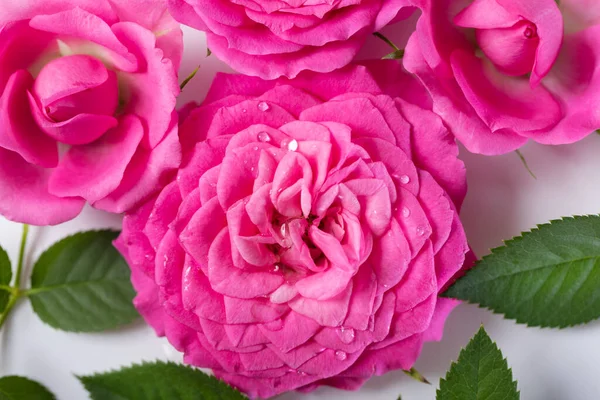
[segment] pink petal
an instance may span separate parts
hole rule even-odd
[[[267,272],[248,272],[235,267],[232,260],[230,239],[228,230],[225,227],[217,236],[211,246],[208,256],[208,275],[212,288],[216,291],[226,296],[234,297],[240,299],[250,299],[268,295],[283,284],[284,280],[281,275]]]
[[[28,99],[28,91],[34,82],[30,73],[24,70],[19,70],[10,77],[0,100],[0,120],[3,126],[0,132],[0,147],[15,152],[29,162],[47,168],[55,167],[58,163],[58,151],[55,141],[48,137],[39,129],[31,115],[30,105]]]
[[[298,297],[288,303],[289,307],[296,312],[314,320],[322,326],[327,326],[336,327],[341,325],[347,314],[349,305],[350,297],[352,293],[352,283],[344,291],[334,298],[326,300],[320,300]]]
[[[144,67],[132,72],[120,74],[121,85],[125,87],[127,98],[123,112],[137,115],[145,124],[147,131],[144,143],[151,148],[156,147],[166,135],[172,122],[172,116],[176,103],[176,98],[180,91],[176,73],[171,60],[164,58],[164,54],[156,49],[156,36],[151,32],[133,23],[125,22],[111,26],[114,34],[140,62]]]
[[[269,329],[268,325],[258,325],[261,331],[279,351],[285,353],[307,342],[322,327],[312,319],[292,311],[282,318],[283,323],[280,329],[274,331]]]
[[[143,136],[143,127],[137,118],[129,116],[123,119],[119,125],[100,140],[92,144],[72,147],[67,153],[53,173],[49,183],[51,193],[64,197],[71,196],[80,196],[91,202],[98,201],[116,189],[120,184],[126,169],[136,151]]]
[[[162,188],[173,176],[181,160],[181,146],[178,139],[176,120],[174,113],[171,126],[162,141],[154,149],[150,150],[140,145],[124,173],[123,179],[117,189],[104,198],[95,203],[93,207],[116,213],[121,213],[131,209]]]
[[[48,193],[48,183],[52,170],[43,169],[27,162],[16,153],[0,148],[0,213],[7,219],[18,222],[41,226],[48,225],[56,225],[74,218],[80,213],[85,203],[84,199],[71,197],[58,197]]]
[[[559,122],[562,116],[561,107],[550,93],[542,86],[532,89],[527,81],[519,78],[504,76],[488,66],[484,65],[482,61],[473,55],[463,51],[456,51],[452,56],[452,67],[457,81],[467,98],[483,121],[494,131],[508,129],[519,132],[551,128]]]

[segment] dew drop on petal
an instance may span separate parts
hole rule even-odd
[[[409,208],[405,207],[403,207],[402,211],[402,215],[406,218],[408,218],[411,214],[411,212]]]
[[[416,228],[416,232],[418,236],[423,236],[425,233],[425,228],[423,226],[419,226]]]
[[[259,147],[258,146],[254,146],[253,149],[254,151],[258,151]]]
[[[279,264],[275,264],[274,268],[274,272],[278,272],[280,269],[280,268]]]
[[[270,108],[270,106],[265,102],[263,101],[258,104],[258,109],[263,112],[265,112],[269,110]]]
[[[337,360],[343,361],[347,359],[347,353],[343,351],[339,350],[335,352],[335,356]]]
[[[299,146],[297,141],[294,139],[290,141],[287,147],[289,151],[295,152],[296,151],[297,151]]]
[[[247,109],[243,109],[242,111],[243,113],[247,113]]]
[[[264,131],[258,133],[257,138],[260,142],[269,142],[271,139],[268,133]]]
[[[403,184],[407,184],[411,181],[410,180],[409,176],[405,175],[404,175],[400,177],[400,182]]]
[[[338,336],[343,343],[348,344],[352,343],[354,341],[355,337],[355,333],[354,329],[342,327],[337,329],[337,332]]]

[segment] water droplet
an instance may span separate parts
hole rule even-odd
[[[407,218],[408,217],[411,215],[411,211],[407,207],[403,207],[402,211],[402,215]]]
[[[425,233],[425,228],[423,226],[419,226],[416,228],[416,232],[418,236],[423,236]]]
[[[265,112],[269,110],[270,108],[270,107],[267,103],[263,101],[258,104],[258,109],[261,111]]]
[[[242,111],[243,113],[247,113],[247,109],[243,109]]]
[[[343,343],[348,344],[352,343],[354,341],[355,337],[355,333],[354,329],[350,328],[340,327],[342,328],[338,328],[337,333],[338,336]]]
[[[343,361],[347,359],[347,353],[343,351],[339,350],[335,352],[335,356],[337,360]]]
[[[278,272],[280,269],[280,268],[279,264],[275,264],[274,268],[274,272]]]
[[[152,255],[151,254],[147,254],[146,253],[145,258],[149,260],[152,259]]]
[[[253,149],[254,151],[258,151],[259,147],[258,146],[254,146]]]
[[[165,253],[164,258],[163,268],[164,266],[165,268],[169,260],[168,256]]]
[[[286,223],[285,223],[281,225],[280,230],[281,234],[283,237],[287,236],[287,232],[288,228]]]
[[[269,142],[271,139],[268,133],[264,131],[258,133],[257,137],[260,142]]]
[[[213,182],[214,183],[210,183],[210,187],[211,187],[215,188],[217,185],[217,184]]]
[[[298,150],[298,143],[295,139],[290,141],[287,147],[289,151],[290,151],[294,152]]]
[[[283,190],[283,188],[279,188],[277,191],[277,193],[281,193]]]
[[[408,184],[410,181],[410,177],[406,175],[404,175],[400,177],[400,182],[403,184]]]

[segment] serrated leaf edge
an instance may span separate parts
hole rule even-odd
[[[503,240],[503,245],[490,249],[490,253],[484,256],[474,264],[472,268],[467,271],[464,276],[458,279],[455,283],[467,277],[483,262],[488,259],[506,251],[509,246],[522,240],[526,237],[540,230],[558,223],[570,221],[582,220],[586,220],[594,218],[600,218],[600,214],[590,214],[588,215],[576,215],[557,218],[542,224],[536,224],[536,226],[528,231],[524,231],[519,235],[512,237],[511,239]],[[505,314],[483,305],[466,299],[459,299],[445,295],[454,285],[454,284],[447,288],[444,292],[439,294],[440,297],[456,299],[464,303],[475,305],[479,308],[492,312],[493,314],[503,316],[505,319],[514,321],[530,328],[551,329],[557,329],[561,330],[586,324],[590,322],[584,322],[576,324],[556,325],[546,325],[532,324],[519,318],[509,317]]]
[[[238,390],[228,384],[224,381],[212,375],[208,375],[199,369],[186,364],[178,363],[171,361],[156,360],[151,361],[144,360],[138,363],[133,363],[126,366],[122,366],[119,368],[114,368],[107,371],[99,372],[88,375],[81,375],[73,374],[87,390],[86,379],[97,378],[108,375],[120,373],[129,370],[141,367],[152,366],[172,366],[185,369],[189,371],[198,372],[202,373],[207,377],[225,385],[242,396],[242,398],[246,398],[246,396]]]
[[[105,229],[95,229],[77,232],[69,235],[55,242],[45,249],[37,258],[33,265],[30,280],[30,289],[26,290],[22,293],[29,298],[30,295],[34,296],[38,293],[42,293],[54,289],[62,287],[64,285],[55,285],[39,287],[33,287],[31,284],[31,280],[33,276],[33,272],[42,256],[56,246],[76,237],[89,234],[93,234],[112,233],[116,235],[120,234],[122,230],[111,228],[107,228]],[[43,323],[53,328],[61,331],[79,334],[82,333],[95,333],[111,331],[125,327],[126,327],[136,321],[139,317],[139,315],[132,316],[132,318],[116,327],[108,329],[84,330],[66,330],[56,324],[48,322],[40,318],[38,314],[34,311]],[[84,282],[75,282],[78,284],[91,282],[89,280]],[[49,289],[47,290],[38,290],[40,289]],[[34,308],[32,303],[29,304]],[[113,241],[111,240],[111,246]]]
[[[457,360],[452,362],[450,367],[447,371],[444,377],[440,378],[440,382],[439,387],[436,391],[436,399],[441,389],[442,383],[447,381],[448,376],[459,362],[461,361],[461,357],[466,349],[475,339],[479,334],[483,333],[491,342],[494,346],[497,351],[501,354],[503,362],[505,362],[509,373],[510,373],[511,381],[513,383],[519,383],[515,379],[511,368],[508,363],[508,359],[504,355],[499,347],[495,341],[491,339],[491,338],[485,329],[482,324],[477,332],[469,341],[465,346],[461,348]],[[517,393],[520,398],[520,392],[517,385]]]

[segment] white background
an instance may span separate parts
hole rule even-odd
[[[527,328],[470,305],[461,305],[448,319],[443,342],[426,344],[416,368],[434,384],[430,386],[413,381],[398,372],[374,378],[359,392],[351,393],[325,388],[307,395],[292,393],[281,396],[280,400],[359,400],[395,400],[401,393],[403,400],[433,400],[438,382],[461,349],[482,323],[507,357],[524,400],[590,400],[600,398],[600,323],[564,330]],[[484,157],[461,152],[468,170],[469,191],[462,215],[472,247],[481,256],[508,239],[540,223],[563,216],[600,213],[600,136],[594,134],[576,145],[552,147],[530,144],[522,150],[538,179],[532,179],[514,153],[498,157]],[[165,359],[180,360],[180,356],[162,339],[158,339],[142,321],[119,331],[99,334],[74,334],[57,331],[43,324],[33,313],[26,300],[17,305],[0,335],[0,375],[20,374],[40,381],[55,393],[59,400],[88,399],[87,395],[74,376],[109,370],[143,360]],[[28,265],[46,248],[59,239],[77,231],[108,227],[119,228],[120,218],[86,208],[83,214],[75,220],[57,227],[33,228],[30,234]],[[202,69],[182,95],[182,101],[202,99],[215,72],[229,70],[214,57],[205,58],[204,35],[186,30],[186,52],[181,74],[183,80],[199,63]],[[21,231],[20,226],[0,218],[0,243],[16,261]],[[389,51],[381,42],[371,40],[366,54],[382,55]],[[398,45],[403,41],[388,30],[388,36],[394,36]]]

